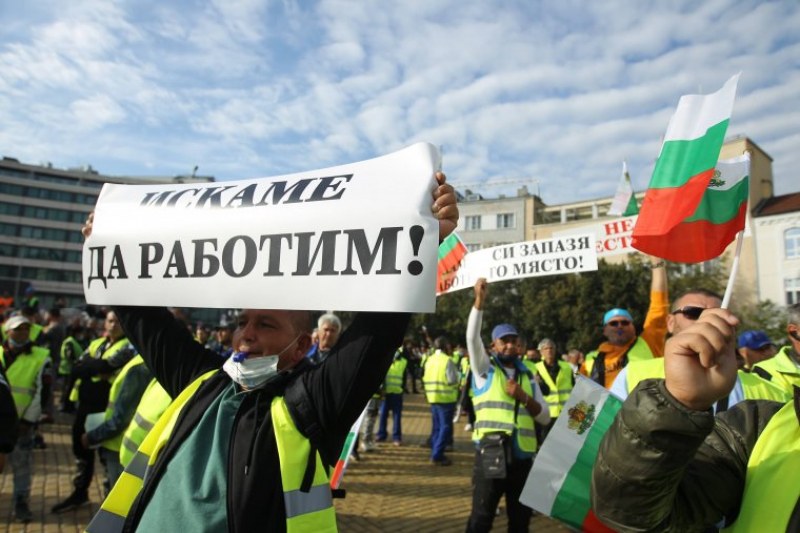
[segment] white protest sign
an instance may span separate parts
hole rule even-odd
[[[489,283],[528,277],[547,276],[597,270],[597,256],[594,234],[584,234],[504,245],[474,251],[466,254],[452,277],[445,281],[447,292],[473,287],[479,277],[485,277]]]
[[[434,145],[419,143],[394,153],[368,161],[283,176],[215,183],[154,185],[104,185],[95,208],[93,231],[83,250],[83,283],[88,304],[163,305],[190,307],[312,309],[421,312],[434,312],[438,249],[438,222],[430,211],[440,155]]]
[[[600,223],[582,226],[572,229],[553,232],[553,237],[562,237],[579,234],[591,233],[595,235],[597,254],[600,258],[631,253],[640,253],[632,247],[632,231],[638,217],[638,215],[612,220]]]

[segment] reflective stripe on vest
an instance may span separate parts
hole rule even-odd
[[[104,420],[107,421],[111,419],[113,415],[116,400],[119,396],[121,390],[125,379],[132,368],[145,363],[141,355],[137,355],[125,364],[113,380],[110,391],[108,404],[104,414]],[[109,450],[119,452],[123,437],[123,433],[121,431],[119,434],[100,443],[100,446]]]
[[[30,352],[17,356],[10,366],[6,366],[4,351],[0,346],[0,361],[6,370],[6,375],[16,408],[17,414],[20,418],[32,402],[37,389],[37,382],[42,369],[49,359],[49,350],[33,345]]]
[[[385,380],[385,392],[391,394],[401,394],[402,390],[404,375],[407,363],[407,359],[400,358],[393,361],[387,373]]]
[[[201,376],[184,389],[176,399],[167,409],[144,440],[132,460],[122,473],[111,491],[102,503],[101,508],[86,528],[88,533],[109,533],[121,531],[127,516],[133,503],[139,494],[149,470],[156,461],[158,454],[166,444],[183,407],[194,394],[203,382],[215,374],[218,370],[212,370]]]
[[[142,396],[134,416],[124,434],[120,451],[120,461],[123,467],[128,466],[142,442],[173,400],[156,379],[152,379]]]
[[[452,362],[450,356],[438,350],[426,361],[423,377],[423,383],[427,400],[430,403],[456,403],[458,394],[457,385],[452,385],[447,383],[447,365]]]
[[[517,447],[523,452],[532,453],[536,451],[537,445],[534,428],[534,419],[521,403],[516,411],[517,419],[515,425],[514,420],[514,408],[517,402],[506,393],[505,386],[507,380],[505,372],[493,362],[488,373],[489,386],[480,392],[476,391],[473,400],[476,419],[474,425],[473,440],[479,440],[487,433],[501,431],[510,435],[516,430]],[[524,391],[529,397],[533,398],[532,386],[526,374],[522,374],[521,385]]]
[[[301,488],[308,463],[308,459],[312,449],[310,441],[299,432],[291,418],[286,403],[282,397],[276,397],[272,400],[271,411],[273,425],[278,451],[287,522],[287,533],[320,532],[337,532],[336,521],[328,475],[318,452],[315,451],[315,473],[309,492],[303,492]]]
[[[544,396],[544,400],[548,405],[551,417],[557,417],[562,410],[572,390],[572,370],[568,363],[556,361],[559,367],[559,371],[554,382],[544,362],[543,361],[535,364],[538,373],[550,389],[550,393]]]
[[[800,426],[793,402],[789,402],[775,414],[759,437],[748,460],[742,503],[738,517],[734,523],[723,531],[740,532],[765,531],[786,531],[791,514],[800,497],[800,484],[792,473],[800,472]]]

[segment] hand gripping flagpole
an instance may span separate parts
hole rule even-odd
[[[724,294],[721,306],[722,309],[728,309],[729,304],[733,288],[734,281],[738,270],[739,262],[743,239],[744,230],[738,232],[736,249],[725,293]]]

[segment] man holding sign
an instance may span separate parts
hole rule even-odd
[[[350,428],[386,374],[397,346],[401,344],[410,316],[406,313],[358,313],[322,365],[312,366],[304,357],[311,345],[310,311],[247,309],[241,311],[234,334],[234,355],[221,366],[220,358],[193,341],[190,334],[178,325],[165,308],[120,307],[116,309],[127,332],[166,391],[176,399],[150,433],[87,530],[92,531],[152,530],[231,531],[336,531],[336,522],[325,465],[334,465]],[[439,240],[447,236],[456,226],[458,215],[454,191],[442,173],[437,173],[431,208],[439,226]],[[92,232],[88,223],[84,235]]]

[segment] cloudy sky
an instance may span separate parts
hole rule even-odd
[[[627,159],[635,189],[646,189],[667,123],[681,94],[715,92],[734,73],[743,71],[728,135],[746,134],[773,157],[777,194],[797,191],[800,160],[800,4],[795,0],[582,1],[362,0],[183,0],[179,1],[37,0],[0,4],[0,154],[35,164],[48,161],[60,168],[87,165],[110,175],[169,175],[197,173],[227,180],[302,171],[372,158],[422,140],[443,147],[444,169],[453,183],[491,196],[512,193],[524,182],[550,204],[613,195],[623,159]]]

